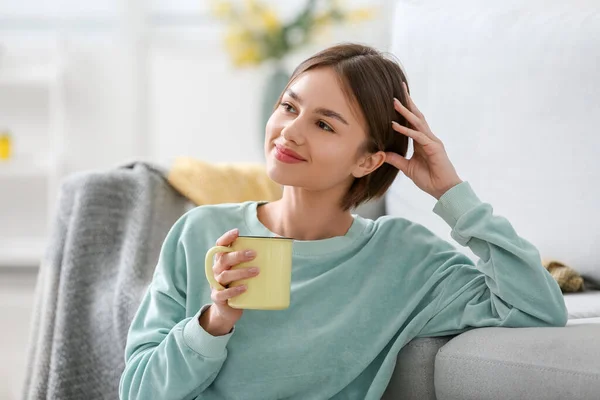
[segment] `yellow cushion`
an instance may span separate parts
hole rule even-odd
[[[179,157],[174,162],[168,174],[167,180],[177,191],[197,205],[202,205],[226,203],[235,203],[247,201],[273,201],[279,199],[282,194],[282,187],[269,178],[264,165],[260,164],[246,163],[213,164],[186,157]]]

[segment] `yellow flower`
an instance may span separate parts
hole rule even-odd
[[[220,19],[227,19],[233,15],[233,7],[232,3],[228,1],[218,0],[212,0],[211,3],[211,10],[213,15]]]
[[[238,66],[238,67],[246,65],[256,65],[261,61],[261,57],[260,52],[258,46],[250,42],[248,45],[242,48],[239,48],[236,52],[232,54],[233,60],[234,65]]]
[[[344,19],[349,22],[360,22],[372,19],[375,14],[375,10],[371,8],[359,8],[349,12],[345,15]]]
[[[270,57],[279,57],[301,45],[318,38],[328,36],[327,29],[339,22],[356,23],[367,20],[372,19],[375,13],[375,9],[365,7],[345,12],[346,7],[341,6],[347,0],[329,0],[327,9],[321,9],[317,15],[311,15],[309,21],[304,21],[303,26],[287,25],[287,37],[282,39],[285,24],[274,10],[263,0],[244,0],[240,6],[240,0],[209,0],[212,4],[213,14],[229,24],[225,38],[225,47],[235,65],[240,66],[257,64]]]
[[[231,27],[225,36],[225,43],[228,48],[235,48],[243,45],[244,43],[252,40],[252,36],[249,31],[240,27]]]
[[[251,13],[259,12],[258,11],[261,7],[262,9],[262,5],[258,4],[259,3],[255,0],[244,0],[245,8]]]
[[[275,12],[269,7],[267,7],[252,0],[246,0],[246,8],[241,15],[241,22],[246,24],[251,29],[255,31],[265,31],[269,33],[279,30],[281,26],[281,23]]]
[[[251,31],[248,30],[241,27],[232,27],[227,33],[225,37],[225,43],[227,50],[232,58],[233,62],[236,66],[250,65],[257,64],[261,59],[261,54],[259,45],[254,38]]]
[[[262,24],[265,30],[270,33],[279,30],[281,26],[281,23],[276,14],[273,10],[269,9],[265,9],[261,14]]]
[[[319,27],[323,27],[331,23],[332,22],[332,18],[331,13],[327,12],[328,13],[323,13],[316,16],[314,20],[314,22],[315,26]]]

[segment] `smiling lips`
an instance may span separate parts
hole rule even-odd
[[[275,158],[280,161],[289,164],[298,163],[306,161],[304,158],[297,153],[279,144],[275,144]]]

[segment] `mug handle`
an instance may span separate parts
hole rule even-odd
[[[208,250],[205,259],[205,271],[206,277],[211,286],[217,290],[224,290],[225,288],[215,279],[214,274],[212,269],[214,264],[214,257],[217,253],[224,252],[228,253],[233,251],[234,249],[230,247],[224,246],[215,246]]]

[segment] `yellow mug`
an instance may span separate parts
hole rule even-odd
[[[292,249],[293,240],[289,238],[273,237],[239,236],[231,246],[215,246],[208,250],[205,260],[205,271],[207,279],[211,286],[219,291],[225,289],[215,278],[213,273],[214,257],[216,253],[239,251],[250,249],[256,251],[256,256],[253,260],[241,263],[231,268],[231,270],[255,266],[260,268],[260,274],[251,278],[234,281],[228,287],[239,286],[243,284],[247,285],[247,290],[239,295],[228,300],[228,305],[233,308],[242,309],[279,310],[288,308],[290,304]]]

